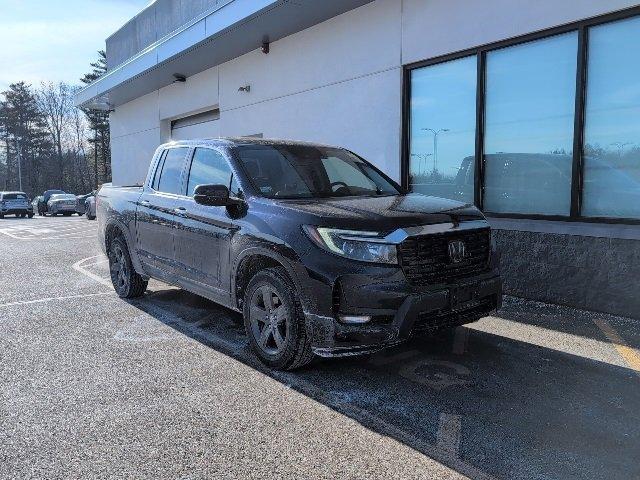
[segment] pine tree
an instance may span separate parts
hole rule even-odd
[[[99,183],[110,181],[111,174],[110,165],[110,143],[109,112],[99,110],[83,109],[83,110],[89,121],[89,127],[93,134],[93,138],[89,138],[89,142],[93,147],[94,154],[95,184],[96,188]],[[86,74],[81,78],[81,82],[85,84],[90,84],[99,78],[107,72],[107,67],[106,52],[103,50],[98,51],[98,60],[90,64],[93,70]],[[99,174],[100,170],[102,170],[102,175]]]

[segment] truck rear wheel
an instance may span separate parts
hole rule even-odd
[[[134,270],[125,240],[121,237],[116,237],[111,243],[109,250],[109,260],[111,280],[115,290],[119,297],[124,298],[134,298],[143,295],[147,287],[148,282]]]
[[[250,281],[245,292],[243,310],[245,329],[253,350],[263,363],[275,369],[290,370],[302,367],[313,360],[313,353],[311,349],[311,340],[306,329],[304,315],[295,288],[282,267],[275,267],[260,271]]]

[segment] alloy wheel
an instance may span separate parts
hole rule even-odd
[[[120,245],[115,244],[113,248],[112,258],[110,267],[112,280],[115,284],[118,291],[123,291],[129,286],[129,269],[125,254]]]
[[[263,285],[255,290],[252,296],[249,311],[251,330],[255,340],[260,349],[270,355],[278,355],[283,351],[286,345],[289,327],[289,313],[287,308],[280,298],[276,291],[269,285]]]

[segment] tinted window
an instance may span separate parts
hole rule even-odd
[[[311,197],[368,196],[398,194],[397,188],[367,163],[346,150],[334,148],[293,145],[252,145],[237,147],[238,155],[252,181],[261,194],[267,197],[294,198]]]
[[[569,215],[571,199],[571,178],[577,51],[577,32],[565,34],[494,51],[488,53],[486,62],[485,151],[485,179],[484,206],[487,211],[499,213],[523,213],[557,215]]]
[[[158,191],[168,193],[177,194],[181,194],[181,173],[184,165],[184,161],[188,148],[172,148],[174,149],[169,149],[165,157],[158,185]]]
[[[192,196],[197,185],[214,184],[230,186],[232,173],[229,165],[225,157],[219,152],[215,150],[204,148],[196,148],[190,170],[187,192],[188,196]]]
[[[4,200],[25,199],[27,199],[27,196],[24,194],[3,194],[5,195],[0,195],[0,199],[1,198]]]
[[[473,202],[474,195],[473,182],[467,184],[456,181],[461,169],[465,169],[464,175],[469,175],[473,179],[475,162],[470,162],[468,158],[474,156],[475,149],[477,57],[473,56],[413,70],[411,74],[410,137],[410,186],[412,191],[469,202]]]
[[[640,75],[640,56],[629,51],[630,47],[640,44],[640,17],[594,27],[589,30],[589,46],[585,119],[583,191],[582,214],[586,216],[632,218],[640,218],[640,90],[638,86]]]

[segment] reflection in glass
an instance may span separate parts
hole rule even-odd
[[[570,215],[572,156],[577,50],[577,32],[565,34],[494,51],[488,53],[486,63],[485,149],[485,175],[484,208],[488,212],[555,215]]]
[[[230,186],[232,173],[230,167],[225,158],[221,153],[215,150],[204,148],[197,148],[195,151],[189,174],[187,196],[193,196],[197,186],[211,184]]]
[[[640,58],[633,48],[640,43],[640,17],[630,19],[591,28],[589,32],[589,46],[584,145],[583,151],[584,159],[582,215],[598,217],[640,218]]]
[[[476,82],[477,76],[476,57],[472,56],[414,70],[411,74],[410,125],[410,189],[415,192],[473,203],[474,188],[476,105]]]

